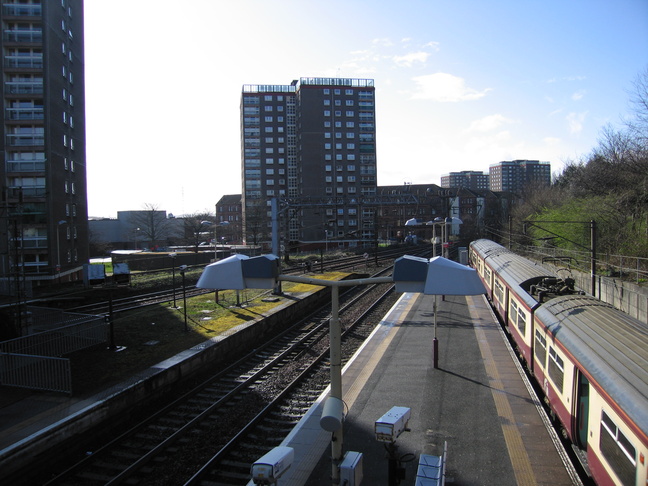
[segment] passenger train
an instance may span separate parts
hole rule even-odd
[[[489,240],[481,239],[471,243],[469,252],[470,260],[484,284],[493,307],[513,339],[526,366],[543,390],[545,401],[586,464],[591,476],[598,485],[647,486],[648,479],[648,325],[631,317],[591,296],[575,290],[573,280],[560,278],[542,267]]]

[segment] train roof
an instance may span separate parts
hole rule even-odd
[[[580,362],[584,370],[599,384],[642,431],[644,435],[648,434],[648,325],[631,317],[591,296],[572,295],[558,297],[543,304],[536,310],[536,316],[575,359]]]
[[[557,277],[552,272],[538,264],[527,259],[498,244],[491,241],[482,239],[474,242],[470,245],[484,258],[485,261],[515,292],[531,308],[537,304],[537,299],[531,295],[529,291],[530,285],[539,282],[542,278],[549,277]]]

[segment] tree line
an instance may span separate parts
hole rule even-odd
[[[560,174],[556,175],[550,187],[531,190],[512,211],[514,222],[521,227],[528,226],[527,234],[517,234],[518,242],[527,245],[548,245],[569,249],[590,248],[590,228],[587,222],[595,220],[597,229],[597,253],[602,254],[648,257],[648,68],[637,77],[630,99],[632,108],[631,114],[618,129],[609,125],[603,128],[597,146],[580,161],[568,161]]]

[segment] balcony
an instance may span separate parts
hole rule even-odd
[[[45,139],[44,135],[34,135],[12,134],[6,134],[6,142],[7,146],[14,147],[40,146],[44,146]]]
[[[31,249],[44,249],[48,247],[47,242],[47,237],[24,237],[16,242],[18,247],[24,250]]]
[[[45,160],[40,161],[7,161],[7,172],[45,172]]]
[[[44,110],[41,106],[40,108],[6,108],[6,116],[7,120],[15,121],[36,120],[44,120]]]
[[[36,5],[12,4],[4,4],[2,8],[3,14],[5,16],[28,17],[26,16],[38,17],[42,16],[42,7],[40,4]]]
[[[5,56],[5,68],[12,69],[43,69],[43,59],[41,54],[36,56]]]
[[[20,95],[42,95],[44,91],[43,90],[43,82],[35,82],[31,83],[27,82],[6,82],[5,85],[5,94]]]
[[[33,198],[38,197],[46,197],[46,190],[45,186],[23,186],[22,191],[23,197]],[[15,187],[12,187],[8,189],[14,190],[19,189]]]
[[[43,38],[42,30],[9,30],[5,31],[3,36],[5,42],[22,43],[35,43],[42,44]]]

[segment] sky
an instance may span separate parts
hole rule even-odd
[[[505,160],[527,159],[551,162],[552,173],[559,173],[566,162],[583,160],[596,147],[604,126],[618,127],[632,111],[630,100],[636,78],[648,69],[648,0],[638,0],[194,0],[85,0],[86,132],[89,216],[116,217],[118,211],[137,210],[153,205],[177,216],[212,211],[223,194],[241,194],[240,98],[243,84],[286,84],[303,77],[334,77],[374,79],[376,95],[378,185],[440,184],[441,175],[454,171],[473,170],[488,172],[489,165]]]

